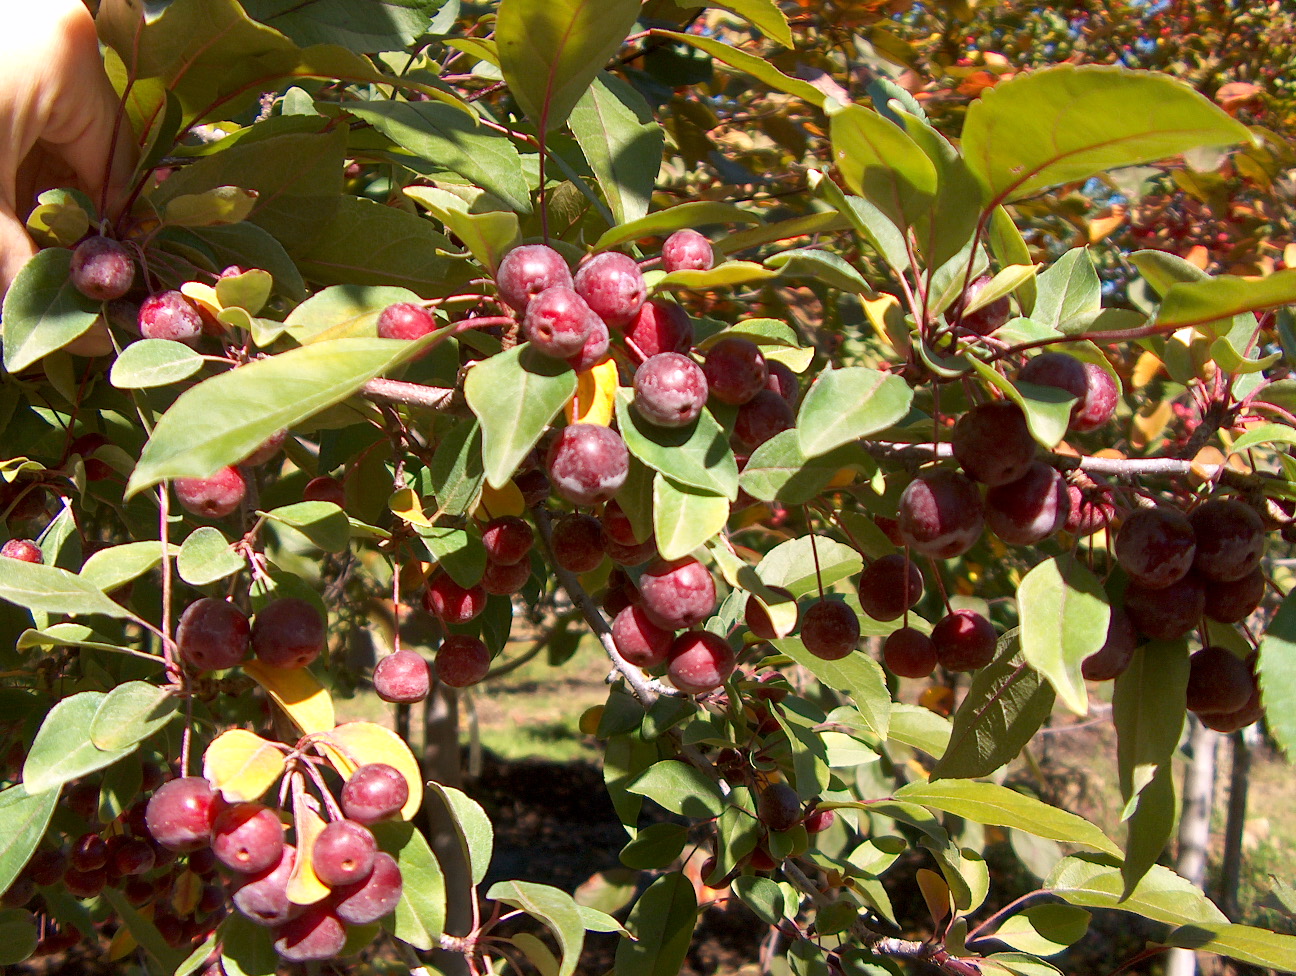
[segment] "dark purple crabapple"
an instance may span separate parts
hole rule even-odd
[[[573,288],[586,302],[590,308],[610,326],[625,326],[637,315],[646,298],[646,284],[636,262],[625,254],[610,251],[595,255],[581,265],[575,274]]]
[[[968,672],[978,670],[993,661],[997,638],[994,627],[984,616],[969,609],[955,609],[940,620],[933,627],[931,635],[940,665],[949,671]]]
[[[1173,640],[1185,636],[1200,624],[1205,605],[1205,588],[1200,576],[1190,573],[1165,587],[1148,587],[1135,581],[1130,583],[1124,594],[1124,607],[1137,632],[1155,640]]]
[[[310,480],[303,489],[303,500],[326,502],[334,504],[341,508],[345,508],[346,502],[345,488],[341,482],[331,476],[320,476]]]
[[[222,600],[206,597],[198,600],[188,606],[181,616],[177,630],[176,641],[181,658],[199,671],[221,670],[233,667],[242,662],[249,650],[251,626],[247,618],[237,607]]]
[[[893,553],[875,559],[861,574],[857,589],[862,609],[871,618],[884,622],[898,619],[922,598],[924,582],[921,572],[915,564],[902,553]]]
[[[1258,566],[1250,573],[1239,580],[1226,582],[1209,581],[1205,587],[1204,613],[1208,617],[1221,623],[1239,623],[1251,615],[1260,605],[1266,592],[1267,582],[1262,568]]]
[[[502,516],[487,523],[482,530],[482,540],[488,559],[498,564],[511,565],[521,562],[530,552],[534,544],[534,533],[530,525],[519,516]]]
[[[1114,416],[1120,393],[1116,382],[1109,373],[1098,364],[1085,362],[1084,366],[1087,382],[1086,392],[1079,405],[1079,409],[1073,413],[1070,424],[1070,429],[1082,433],[1093,431],[1106,424]]]
[[[694,230],[686,228],[674,232],[668,236],[662,244],[661,253],[662,268],[668,273],[679,270],[708,270],[714,266],[715,256],[711,243],[705,236]]]
[[[1063,527],[1070,509],[1070,497],[1066,482],[1056,469],[1041,460],[1030,463],[1024,475],[1013,482],[989,488],[984,499],[986,524],[999,538],[1010,545],[1033,545],[1051,536]]]
[[[701,368],[690,357],[674,352],[663,352],[650,357],[639,366],[634,375],[634,399],[631,404],[638,414],[650,423],[661,427],[674,428],[688,426],[698,417],[708,398],[707,380]]]
[[[883,662],[888,670],[900,677],[913,678],[929,677],[939,662],[939,657],[935,644],[931,638],[912,627],[902,627],[889,634],[883,644]]]
[[[207,478],[176,478],[173,483],[177,499],[183,508],[192,514],[211,520],[220,519],[234,512],[243,500],[246,492],[246,482],[242,474],[236,467],[226,466]]]
[[[757,798],[757,815],[760,822],[771,831],[788,831],[801,820],[801,803],[797,792],[785,782],[774,782],[762,789]]]
[[[1037,386],[1054,387],[1076,398],[1077,402],[1072,408],[1072,418],[1077,415],[1089,389],[1089,382],[1084,363],[1069,354],[1057,352],[1046,352],[1029,360],[1018,373],[1017,381]]]
[[[739,336],[728,336],[719,341],[706,352],[703,365],[703,371],[707,379],[711,396],[721,402],[733,405],[741,405],[751,399],[766,386],[768,372],[763,354],[755,343]]]
[[[744,611],[744,620],[748,628],[754,636],[762,640],[773,640],[779,637],[767,609],[754,594],[748,596]],[[781,597],[783,601],[794,602],[794,597],[789,591],[781,587],[770,587],[770,591]],[[796,632],[800,622],[798,609],[797,618],[790,632]]]
[[[984,525],[984,515],[981,497],[972,481],[957,471],[945,467],[923,472],[907,486],[900,496],[898,510],[898,527],[903,540],[916,551],[942,559],[959,556],[973,546],[980,536]]]
[[[791,407],[786,399],[772,390],[762,389],[752,398],[739,407],[733,428],[733,438],[742,446],[753,451],[781,432],[791,429],[795,426],[795,417]]]
[[[1037,445],[1028,428],[1024,411],[1016,404],[1006,399],[978,405],[960,417],[951,434],[951,444],[954,456],[967,476],[989,486],[1002,485],[1016,480],[1024,475],[1035,457]]]
[[[327,629],[326,621],[314,605],[300,598],[286,597],[267,602],[256,614],[251,627],[251,647],[258,659],[267,666],[277,668],[294,668],[305,667],[315,660],[324,647]]]
[[[822,660],[838,660],[847,656],[857,647],[861,633],[859,621],[855,613],[845,602],[835,599],[820,599],[807,608],[803,617],[800,630],[800,638],[807,651]]]
[[[1196,539],[1192,524],[1180,511],[1164,506],[1139,510],[1128,516],[1121,525],[1113,551],[1118,562],[1136,583],[1150,589],[1165,587],[1181,579],[1192,568],[1196,551]]]
[[[610,499],[623,486],[629,470],[629,453],[624,441],[618,433],[603,425],[579,423],[562,428],[552,442],[547,455],[548,476],[560,495],[575,505],[588,506]]]
[[[766,388],[776,393],[785,399],[790,407],[795,411],[800,398],[800,391],[799,382],[795,373],[784,363],[771,359],[767,359],[766,363],[768,374]]]
[[[1224,713],[1236,711],[1246,705],[1251,696],[1254,685],[1254,677],[1246,662],[1224,647],[1208,646],[1193,653],[1189,660],[1190,667],[1186,695],[1186,707],[1196,713]]]
[[[479,584],[487,594],[509,596],[521,591],[531,575],[531,564],[529,560],[523,560],[513,564],[501,564],[488,560]]]
[[[1094,681],[1113,680],[1121,675],[1128,667],[1138,646],[1138,635],[1124,607],[1112,606],[1106,640],[1098,651],[1084,659],[1081,667],[1083,678]]]
[[[1264,553],[1266,543],[1264,523],[1254,508],[1239,500],[1230,498],[1216,498],[1206,502],[1194,510],[1189,517],[1196,543],[1193,568],[1206,578],[1214,581],[1231,582],[1245,578],[1259,566]]]
[[[552,287],[572,288],[573,280],[565,260],[558,252],[544,244],[530,244],[516,247],[503,256],[495,277],[500,296],[506,304],[519,312],[525,312],[530,300],[543,291]]]

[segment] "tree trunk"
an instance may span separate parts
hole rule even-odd
[[[1231,767],[1228,806],[1219,894],[1219,903],[1222,911],[1231,919],[1236,920],[1239,914],[1238,896],[1243,850],[1243,833],[1245,825],[1251,756],[1251,750],[1246,738],[1247,730],[1242,730],[1231,734]]]
[[[1192,760],[1184,774],[1181,817],[1178,837],[1177,872],[1197,887],[1202,887],[1205,875],[1214,787],[1217,735],[1190,715],[1189,745],[1192,751]],[[1192,976],[1197,972],[1196,954],[1190,949],[1172,949],[1168,954],[1165,976]]]
[[[438,799],[428,798],[424,810],[428,843],[442,868],[447,895],[446,933],[458,936],[467,934],[472,926],[472,904],[463,894],[471,890],[471,878],[461,852],[457,832],[444,806]],[[459,735],[458,700],[456,691],[438,681],[425,703],[423,769],[426,778],[448,787],[461,788],[463,781]],[[461,976],[469,971],[462,954],[437,950],[431,954],[431,962],[444,976]]]

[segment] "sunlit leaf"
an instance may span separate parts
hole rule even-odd
[[[284,752],[273,743],[243,729],[230,729],[213,740],[203,754],[203,776],[231,802],[258,800],[278,779],[286,769]]]

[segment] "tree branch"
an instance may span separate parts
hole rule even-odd
[[[462,401],[458,389],[425,386],[425,385],[383,378],[375,378],[366,383],[362,392],[372,399],[418,406],[438,411],[456,409]]]

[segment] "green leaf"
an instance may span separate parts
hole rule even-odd
[[[624,865],[635,870],[665,869],[680,855],[688,838],[688,828],[684,825],[668,823],[657,823],[645,828],[621,850],[619,857]]]
[[[996,206],[992,212],[988,230],[988,242],[992,252],[1002,267],[1033,264],[1033,257],[1013,219],[1002,206]],[[1029,316],[1032,312],[1037,294],[1036,278],[1032,277],[1022,282],[1017,291],[1017,296],[1023,315]]]
[[[177,571],[182,579],[194,586],[203,586],[224,578],[242,569],[245,563],[244,558],[235,551],[218,528],[205,526],[193,531],[182,544],[177,561]]]
[[[44,834],[58,800],[59,790],[50,790],[30,795],[21,783],[0,791],[0,835],[4,835],[5,843],[0,849],[0,890],[6,890],[17,877],[30,858]]]
[[[172,197],[163,209],[162,222],[174,226],[195,227],[237,224],[247,219],[256,205],[258,194],[235,186],[220,186],[199,193]]]
[[[428,950],[438,945],[440,936],[444,931],[447,907],[446,887],[443,872],[422,833],[411,822],[388,821],[375,824],[371,827],[381,849],[397,860],[402,876],[403,884],[402,895],[393,915],[383,923],[399,939],[419,949]]]
[[[280,31],[302,46],[317,44],[338,44],[358,53],[402,50],[427,32],[433,14],[447,5],[445,0],[376,0],[360,5],[351,4],[345,0],[319,0],[306,4],[285,0],[243,0],[243,6],[251,17]]]
[[[200,370],[204,362],[200,354],[184,343],[162,339],[143,339],[127,346],[114,362],[109,375],[110,383],[119,389],[141,389],[169,385],[192,376]]]
[[[1101,584],[1073,555],[1049,558],[1031,570],[1019,585],[1017,595],[1020,617],[1020,638],[1023,655],[1027,663],[1045,676],[1053,686],[1063,704],[1080,716],[1087,714],[1087,695],[1081,669],[1082,660],[1101,649],[1106,637],[1111,611]]]
[[[308,293],[299,271],[280,242],[265,230],[252,223],[195,229],[194,234],[214,256],[216,267],[238,264],[264,270],[271,275],[275,291],[294,302],[302,301]]]
[[[1248,312],[1254,312],[1296,302],[1296,269],[1286,269],[1261,278],[1252,279],[1229,275],[1222,275],[1196,282],[1181,282],[1171,285],[1166,292],[1154,323],[1159,331],[1169,331],[1184,327],[1204,325]]]
[[[402,302],[418,303],[418,294],[406,288],[391,286],[335,285],[321,290],[294,308],[283,323],[285,332],[303,346],[317,341],[340,338],[377,338],[377,321],[383,310],[392,304]]]
[[[81,579],[104,591],[110,591],[150,571],[159,565],[162,559],[162,545],[158,542],[134,542],[113,546],[97,551],[86,560],[79,574]],[[179,551],[173,546],[172,553]]]
[[[350,537],[350,523],[345,513],[334,503],[313,501],[297,503],[281,507],[268,512],[257,512],[260,516],[292,528],[303,534],[309,541],[326,552],[342,552],[348,548]]]
[[[1172,768],[1168,764],[1155,767],[1151,779],[1131,803],[1132,807],[1127,820],[1127,837],[1121,871],[1125,881],[1125,894],[1132,892],[1140,880],[1162,855],[1168,842],[1174,833],[1179,813]]]
[[[38,945],[38,934],[34,917],[30,912],[17,908],[0,911],[0,965],[7,966],[15,965],[30,957]]]
[[[1081,939],[1088,929],[1091,913],[1075,906],[1060,904],[1047,904],[1028,907],[1006,919],[992,937],[1024,952],[1046,956],[1056,954]]]
[[[89,739],[96,748],[105,751],[129,749],[150,736],[177,715],[178,700],[162,688],[142,681],[128,681],[113,688],[100,703],[90,724]]]
[[[947,750],[952,734],[951,724],[949,720],[927,708],[903,703],[893,703],[890,710],[888,738],[922,751],[939,760]]]
[[[508,137],[480,126],[470,115],[451,105],[433,101],[345,101],[345,110],[373,125],[376,130],[415,156],[433,162],[439,167],[456,173],[499,198],[520,214],[531,211],[529,188],[518,150]]]
[[[1086,907],[1114,908],[1138,914],[1154,920],[1175,925],[1227,925],[1228,920],[1200,889],[1165,867],[1156,864],[1140,881],[1133,892],[1123,898],[1124,884],[1119,867],[1100,857],[1081,855],[1064,858],[1045,881],[1044,887],[1071,904]]]
[[[486,566],[486,553],[480,537],[465,530],[444,526],[416,526],[419,535],[426,546],[432,561],[439,563],[458,584],[469,588],[479,582]]]
[[[176,197],[201,193],[220,186],[237,186],[259,194],[249,221],[269,232],[291,252],[308,246],[325,233],[341,202],[346,141],[346,126],[335,126],[331,131],[281,134],[259,139],[247,139],[178,169],[151,194],[151,200],[160,208]],[[238,7],[229,0],[214,0],[212,8]],[[215,30],[205,22],[198,28],[200,35]],[[379,238],[371,238],[367,246],[372,250]],[[239,57],[251,63],[246,48]],[[171,11],[182,5],[172,4]]]
[[[843,216],[861,239],[869,244],[897,275],[905,273],[910,267],[904,234],[886,216],[880,209],[861,197],[845,194],[832,179],[813,169],[808,172],[808,181],[813,190]]]
[[[668,759],[654,764],[630,781],[626,788],[629,792],[648,797],[671,812],[699,820],[709,819],[719,815],[725,804],[717,784],[698,769],[680,760]]]
[[[647,466],[667,476],[676,483],[723,495],[731,500],[737,497],[738,473],[736,460],[728,444],[728,436],[707,407],[703,409],[696,421],[688,427],[669,429],[650,424],[630,408],[631,392],[623,389],[618,391],[616,405],[618,427],[630,452]]]
[[[1257,668],[1258,675],[1266,710],[1266,725],[1280,746],[1289,754],[1296,753],[1296,591],[1291,591],[1284,599],[1261,640]]]
[[[735,879],[733,886],[734,893],[764,922],[769,925],[778,925],[784,918],[785,901],[782,889],[773,880],[749,874]]]
[[[759,500],[766,501],[778,500],[788,505],[802,504],[817,496],[840,470],[850,464],[868,460],[851,445],[845,445],[812,459],[807,459],[800,449],[797,430],[793,429],[780,432],[753,452],[739,477],[740,487]]]
[[[86,333],[94,324],[100,313],[100,304],[85,296],[72,285],[69,275],[72,251],[62,248],[48,248],[40,251],[24,265],[5,295],[0,313],[0,337],[3,341],[3,364],[8,373],[17,373]]]
[[[543,134],[561,126],[592,82],[627,37],[639,13],[638,0],[605,0],[599,4],[589,0],[500,0],[495,30],[500,66],[505,81],[518,104]]]
[[[770,39],[789,49],[793,47],[794,43],[790,28],[785,16],[772,0],[722,0],[711,5],[732,11],[749,22]]]
[[[863,564],[860,554],[850,546],[822,536],[803,536],[780,544],[769,551],[757,566],[757,574],[768,586],[780,586],[790,591],[797,598],[818,590],[820,579],[825,589],[841,580],[860,572]]]
[[[647,213],[661,160],[664,137],[662,127],[653,121],[651,111],[637,91],[616,76],[606,72],[599,75],[574,108],[569,121],[571,131],[597,180],[617,225],[643,218]]]
[[[847,367],[822,372],[806,393],[798,412],[796,429],[800,450],[808,459],[824,454],[842,445],[888,428],[907,415],[913,396],[912,389],[897,375],[860,367]]]
[[[1115,682],[1112,699],[1113,719],[1118,737],[1117,750],[1121,794],[1128,805],[1149,782],[1157,767],[1169,766],[1182,735],[1188,674],[1188,656],[1184,640],[1150,642],[1138,648],[1125,671]]]
[[[893,794],[896,799],[919,804],[986,825],[1014,828],[1042,837],[1065,842],[1109,854],[1119,854],[1119,849],[1097,826],[1082,818],[1000,785],[966,780],[943,780],[935,783],[916,782],[901,788]]]
[[[58,567],[12,560],[4,568],[4,573],[0,575],[0,598],[31,610],[74,616],[98,614],[116,618],[134,619],[132,612],[111,599],[98,587],[91,582]]]
[[[479,264],[493,276],[504,254],[515,245],[519,237],[519,221],[516,213],[498,210],[477,213],[469,212],[467,203],[448,191],[433,187],[419,186],[408,186],[401,191],[425,208],[434,216],[445,224],[447,229],[461,240]]]
[[[271,930],[254,922],[237,912],[231,912],[221,924],[218,930],[222,947],[221,964],[226,976],[274,976],[279,964],[279,957],[273,946],[273,936]]]
[[[480,884],[487,872],[492,857],[494,832],[490,820],[480,805],[460,790],[433,781],[428,784],[430,790],[441,798],[453,821],[470,876],[475,884]]]
[[[618,976],[676,976],[680,971],[687,955],[698,911],[695,891],[692,883],[681,872],[666,874],[654,881],[638,900],[630,912],[626,925],[637,941],[622,940],[617,947],[614,970]]]
[[[1248,925],[1222,923],[1218,924],[1193,924],[1177,928],[1162,940],[1162,944],[1221,954],[1240,962],[1282,972],[1296,972],[1296,937]]]
[[[482,454],[487,482],[496,489],[509,481],[520,462],[535,445],[544,431],[575,393],[577,386],[576,374],[565,361],[541,355],[524,344],[479,362],[468,371],[464,387],[467,403],[480,422],[482,433]]]
[[[1263,424],[1249,429],[1233,443],[1230,453],[1240,453],[1260,444],[1273,443],[1281,443],[1296,444],[1296,432],[1291,427],[1280,424]]]
[[[126,899],[124,894],[110,885],[104,889],[102,896],[111,906],[116,917],[120,919],[137,943],[159,962],[166,971],[174,971],[184,958],[184,954],[168,945],[155,925],[136,910]]]
[[[465,515],[475,504],[480,495],[485,476],[482,464],[481,428],[475,418],[458,424],[436,445],[429,471],[431,487],[440,511],[453,515]]]
[[[357,393],[369,380],[405,362],[440,341],[451,331],[446,328],[417,341],[373,339],[340,339],[321,342],[257,360],[211,378],[184,392],[159,420],[127,485],[128,496],[166,479],[181,477],[206,477],[222,466],[240,461],[280,430],[292,427]]]
[[[554,887],[525,881],[503,881],[492,886],[487,893],[487,897],[522,910],[545,924],[557,939],[561,954],[558,976],[570,976],[575,970],[584,941],[585,929],[579,907],[570,895]]]
[[[1046,447],[1053,448],[1064,437],[1070,423],[1071,411],[1076,401],[1075,397],[1057,387],[1043,386],[1027,383],[1013,383],[988,364],[970,356],[968,360],[977,373],[1003,392],[1023,410],[1032,436]]]
[[[46,714],[25,761],[23,769],[23,783],[29,794],[52,791],[73,779],[113,764],[133,750],[135,745],[111,750],[102,750],[96,747],[91,738],[91,727],[98,709],[107,696],[101,692],[85,691],[61,700]]]
[[[808,82],[784,74],[766,58],[751,54],[713,37],[658,29],[652,29],[651,36],[665,38],[677,43],[688,44],[737,69],[748,74],[776,90],[790,94],[816,107],[824,106],[825,98],[824,93]]]
[[[885,740],[888,735],[892,701],[886,683],[886,677],[880,665],[865,652],[854,652],[839,660],[824,660],[810,653],[798,637],[778,639],[772,642],[781,653],[786,654],[808,670],[827,686],[850,695],[866,728]]]
[[[850,105],[830,114],[830,126],[833,157],[842,176],[851,190],[878,208],[900,229],[907,229],[923,214],[935,196],[937,189],[937,171],[931,160],[904,130],[882,115],[858,105]]]
[[[836,289],[852,294],[871,295],[874,289],[862,275],[841,257],[818,248],[797,248],[779,252],[766,258],[764,262],[765,266],[779,270],[782,277],[790,279],[809,279],[821,281]]]
[[[725,496],[708,493],[693,487],[677,484],[659,472],[654,479],[653,498],[653,527],[659,554],[663,559],[674,560],[689,554],[723,529],[729,516],[730,502]]]
[[[770,270],[755,262],[735,260],[730,260],[707,270],[677,270],[650,282],[650,292],[656,292],[669,289],[702,290],[717,289],[770,280],[779,276],[779,272]]]
[[[343,198],[332,218],[313,238],[309,248],[303,247],[298,260],[303,272],[318,282],[363,285],[382,285],[408,288],[425,298],[450,295],[470,277],[466,262],[443,256],[441,252],[453,250],[450,241],[426,218],[362,198],[348,196]]]
[[[1029,197],[1051,186],[1080,180],[1110,169],[1163,159],[1202,146],[1224,146],[1251,140],[1247,129],[1189,86],[1163,75],[1114,67],[1061,65],[1020,74],[986,91],[968,107],[960,144],[967,164],[983,188],[984,199],[992,206]]]
[[[592,250],[596,253],[647,237],[665,236],[676,230],[687,228],[696,229],[703,226],[736,223],[761,223],[760,216],[730,204],[707,201],[692,201],[650,214],[640,219],[608,230],[595,243]]]
[[[937,191],[928,206],[915,219],[915,234],[919,250],[931,269],[939,267],[962,251],[974,234],[980,213],[978,204],[979,190],[963,159],[944,136],[924,121],[904,111],[897,111],[896,120],[931,161],[937,173]]]
[[[931,779],[986,777],[1015,759],[1051,714],[1055,698],[1053,689],[1039,672],[1025,664],[1017,650],[1016,638],[1006,635],[1001,640],[996,659],[974,675],[971,686],[953,717],[953,727],[946,751],[931,772]]]
[[[1034,322],[1066,332],[1068,323],[1080,319],[1090,318],[1101,309],[1101,284],[1087,248],[1074,248],[1068,251],[1037,277],[1037,301],[1030,316]]]

